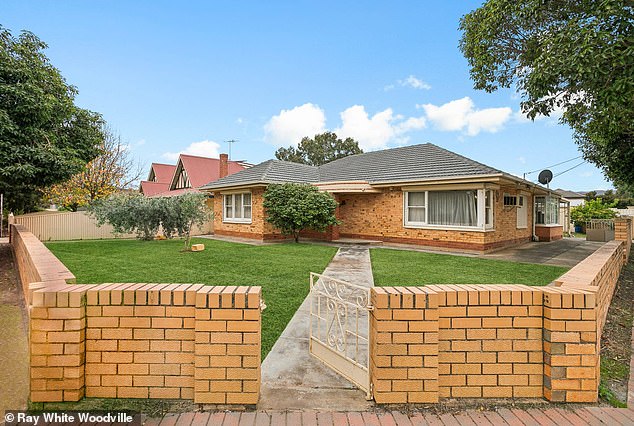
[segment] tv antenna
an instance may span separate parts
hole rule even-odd
[[[225,141],[229,146],[228,155],[229,161],[231,158],[231,154],[232,144],[236,143],[239,141],[237,140],[232,139],[230,140]]]

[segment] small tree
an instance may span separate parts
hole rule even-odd
[[[107,223],[113,226],[115,232],[120,233],[136,233],[138,238],[144,240],[152,240],[156,235],[161,224],[161,209],[159,205],[161,199],[157,198],[147,198],[140,194],[132,194],[118,193],[108,198],[95,201],[90,207],[91,214],[95,216],[99,226]]]
[[[141,177],[142,171],[141,165],[134,160],[130,151],[126,145],[122,143],[121,137],[117,135],[108,127],[104,127],[103,132],[104,138],[99,147],[99,155],[93,160],[89,162],[81,172],[73,176],[68,180],[49,187],[43,197],[53,203],[76,212],[78,208],[86,206],[98,199],[105,198],[122,189],[130,188]]]
[[[202,226],[206,220],[210,220],[211,214],[205,202],[207,195],[196,193],[187,193],[177,197],[165,198],[159,198],[160,202],[163,233],[168,238],[178,235],[185,238],[185,250],[191,249],[191,231],[194,226]]]
[[[185,250],[190,249],[191,239],[191,231],[194,225],[200,226],[211,216],[205,203],[206,196],[198,193],[189,193],[176,197],[148,198],[138,194],[123,194],[119,193],[107,199],[99,200],[91,205],[91,212],[97,219],[99,226],[109,222],[117,233],[136,233],[139,239],[152,240],[157,234],[161,226],[165,237],[172,238],[176,235],[185,238]]]
[[[327,227],[338,223],[335,214],[337,203],[330,194],[319,192],[316,187],[308,184],[301,184],[288,183],[284,184],[270,184],[265,192],[263,205],[266,210],[266,220],[281,230],[284,235],[293,235],[295,242],[298,242],[300,231],[307,229],[312,229],[318,231],[324,231]]]
[[[590,200],[582,205],[573,207],[570,212],[571,218],[575,225],[576,226],[584,226],[592,219],[610,219],[615,217],[617,213],[610,209],[615,206],[617,203],[605,204],[599,197],[598,199]]]

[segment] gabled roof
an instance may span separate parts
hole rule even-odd
[[[165,183],[169,184],[171,182],[176,166],[167,164],[157,163],[152,163],[151,165],[150,172],[148,177],[148,181],[153,181],[159,183]]]
[[[199,189],[207,189],[219,187],[236,186],[259,184],[282,183],[286,182],[309,183],[314,183],[318,181],[318,168],[313,166],[278,160],[269,160],[244,170],[240,172],[209,183]]]
[[[406,182],[428,180],[438,178],[495,175],[504,174],[499,170],[485,165],[432,144],[427,143],[354,155],[339,159],[318,167],[276,160],[270,160],[235,174],[205,185],[200,189],[212,189],[247,185],[290,182],[309,183],[328,182],[361,181],[373,184]]]
[[[570,199],[578,199],[585,198],[585,195],[581,194],[577,192],[566,190],[558,188],[555,191],[565,198]]]
[[[166,182],[141,181],[140,190],[146,197],[150,197],[163,192],[168,191],[170,183]]]
[[[170,189],[175,189],[178,178],[178,174],[182,167],[185,171],[193,188],[197,188],[210,182],[218,180],[220,173],[220,160],[216,158],[201,157],[185,154],[181,154],[175,167],[176,171],[171,179]],[[244,166],[234,161],[228,161],[228,176],[243,170]]]

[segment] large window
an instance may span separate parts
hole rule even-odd
[[[494,195],[492,190],[474,190],[461,191],[421,191],[404,193],[404,220],[405,226],[416,227],[421,227],[425,226],[443,228],[473,228],[488,229],[493,228]]]
[[[559,224],[559,198],[551,196],[541,196],[535,198],[536,224],[549,225],[555,225]]]
[[[224,194],[224,205],[223,212],[224,210],[223,221],[226,222],[234,222],[251,223],[251,193],[238,193],[234,194]]]

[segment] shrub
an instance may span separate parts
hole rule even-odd
[[[301,230],[312,229],[318,231],[324,231],[327,227],[338,223],[335,214],[337,203],[330,194],[319,192],[316,187],[306,184],[285,183],[287,184],[270,184],[265,192],[263,205],[266,210],[266,220],[281,230],[284,235],[292,235],[297,243]]]
[[[205,204],[205,194],[189,193],[174,197],[147,198],[139,194],[130,194],[118,193],[107,199],[95,201],[90,208],[91,214],[95,216],[99,226],[109,222],[117,233],[136,233],[139,239],[152,240],[157,234],[161,227],[165,237],[172,238],[176,235],[185,238],[185,248],[188,249],[191,241],[191,230],[193,226],[203,224],[211,216]]]
[[[592,219],[610,219],[616,217],[616,212],[610,209],[616,205],[616,203],[605,203],[599,198],[591,200],[582,205],[573,207],[570,212],[571,220],[574,222],[575,226],[584,226]]]

